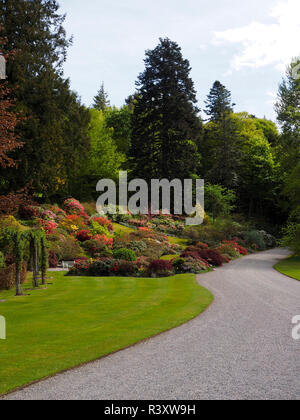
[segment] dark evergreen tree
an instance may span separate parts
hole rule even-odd
[[[205,112],[209,117],[209,121],[219,121],[227,114],[233,113],[233,108],[231,98],[231,92],[223,85],[218,81],[216,81],[213,86],[208,96],[206,102],[205,100],[206,108]]]
[[[133,176],[149,180],[153,178],[184,178],[198,172],[200,157],[198,153],[198,143],[201,133],[201,121],[197,115],[199,111],[195,105],[197,101],[193,82],[189,75],[191,69],[188,60],[183,59],[180,46],[169,39],[160,39],[159,45],[153,50],[146,51],[145,70],[138,78],[136,85],[138,89],[134,97],[131,97],[131,107],[133,104],[132,125],[132,142],[129,155]]]
[[[93,107],[94,108],[98,110],[105,111],[110,105],[110,101],[109,101],[107,92],[106,92],[104,87],[104,83],[102,83],[101,87],[97,94],[94,98],[94,102]]]
[[[66,58],[67,49],[71,42],[66,36],[63,26],[65,16],[59,14],[59,6],[56,0],[0,0],[0,25],[4,28],[1,35],[7,38],[7,49],[17,51],[13,62],[9,62],[7,66],[8,83],[11,88],[19,87],[16,91],[17,110],[21,110],[27,118],[18,131],[20,141],[24,143],[24,147],[18,151],[14,153],[13,157],[19,164],[17,169],[10,169],[5,171],[5,178],[9,181],[7,189],[18,190],[22,187],[31,183],[37,192],[42,194],[46,197],[57,194],[67,194],[70,183],[67,174],[75,174],[77,169],[74,160],[78,165],[78,152],[84,159],[84,149],[88,148],[89,140],[86,134],[88,122],[88,111],[81,106],[75,94],[70,90],[69,81],[62,78],[62,66]]]

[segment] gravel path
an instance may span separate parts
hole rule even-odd
[[[288,253],[284,250],[277,249],[246,257],[229,264],[214,272],[199,276],[199,282],[212,291],[215,296],[215,302],[206,312],[194,320],[180,327],[103,359],[33,385],[25,389],[10,395],[6,399],[172,399],[300,399],[300,342],[292,339],[292,318],[296,315],[300,315],[300,282],[288,278],[271,269],[277,260],[284,258]]]

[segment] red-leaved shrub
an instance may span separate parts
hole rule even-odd
[[[89,230],[80,230],[76,235],[76,237],[79,242],[83,242],[87,241],[91,239],[93,235],[91,234]]]
[[[179,256],[182,258],[188,258],[190,257],[196,260],[200,260],[201,258],[198,251],[196,250],[197,251],[193,251],[186,249],[188,250],[186,250]]]
[[[155,260],[151,262],[149,266],[149,270],[150,274],[156,274],[154,275],[164,276],[171,275],[173,272],[173,268],[172,264],[168,261],[164,260]]]
[[[214,266],[222,266],[223,264],[223,259],[220,253],[214,250],[206,249],[208,250],[200,250],[199,252],[199,256]]]

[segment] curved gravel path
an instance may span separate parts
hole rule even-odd
[[[292,339],[292,318],[296,315],[300,315],[300,283],[277,272],[271,268],[278,260],[287,256],[288,252],[280,248],[240,259],[214,272],[199,276],[199,282],[213,292],[216,300],[206,312],[187,324],[130,348],[87,365],[38,383],[6,397],[10,399],[161,399],[300,399],[300,342]]]

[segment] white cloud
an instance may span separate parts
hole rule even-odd
[[[268,100],[265,102],[269,105],[270,105],[274,106],[277,101],[278,97],[277,98],[277,93],[272,91],[268,91],[267,94]]]
[[[299,42],[300,38],[300,0],[286,0],[284,1],[279,1],[273,8],[270,13],[270,17],[274,18],[274,23],[267,24],[258,22],[253,22],[245,26],[214,33],[214,43],[219,44],[223,44],[232,43],[241,44],[241,51],[234,56],[231,64],[231,68],[237,71],[244,67],[259,68],[269,65],[273,65],[281,69],[291,62],[292,58],[300,55],[300,46]]]

